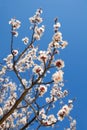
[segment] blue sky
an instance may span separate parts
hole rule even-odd
[[[74,109],[72,113],[73,115],[77,120],[77,130],[86,130],[87,128],[86,122],[87,120],[86,118],[87,114],[87,35],[87,1],[85,0],[30,0],[0,0],[0,60],[9,53],[10,45],[10,26],[8,25],[8,21],[14,16],[22,22],[22,25],[19,37],[19,39],[26,35],[28,36],[30,35],[29,28],[29,23],[28,18],[32,16],[36,10],[36,9],[41,7],[43,9],[43,13],[44,23],[46,26],[46,30],[41,41],[40,42],[40,47],[46,49],[48,44],[51,40],[51,37],[53,33],[53,20],[57,15],[62,26],[60,30],[63,34],[64,39],[68,41],[69,45],[66,49],[62,51],[60,56],[64,59],[66,65],[65,70],[65,79],[68,80],[68,81],[65,86],[70,92],[70,96],[71,98],[76,97],[78,97],[77,98],[74,104]],[[21,44],[18,40],[18,47],[21,48]]]

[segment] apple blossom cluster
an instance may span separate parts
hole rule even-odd
[[[48,45],[47,50],[45,50],[39,49],[38,44],[33,44],[38,42],[41,38],[45,30],[45,26],[43,25],[39,25],[41,24],[43,20],[41,16],[42,12],[43,12],[41,8],[36,11],[36,12],[34,16],[29,18],[29,20],[31,24],[30,30],[32,31],[32,38],[24,36],[26,37],[21,38],[20,42],[24,43],[25,47],[21,52],[14,48],[14,41],[13,37],[18,35],[17,29],[19,29],[21,25],[21,22],[15,18],[12,19],[8,22],[11,26],[11,48],[10,52],[12,52],[6,56],[3,60],[2,64],[0,64],[0,130],[11,129],[15,130],[16,129],[24,130],[26,129],[30,130],[35,127],[35,130],[37,130],[41,128],[41,127],[45,127],[45,129],[48,127],[54,127],[58,125],[58,123],[66,119],[70,121],[70,128],[67,128],[67,130],[76,130],[76,120],[71,117],[70,113],[73,108],[73,100],[67,100],[69,101],[65,104],[63,100],[68,94],[68,90],[64,89],[64,70],[65,64],[63,59],[59,58],[58,57],[61,49],[65,49],[68,44],[67,41],[63,40],[63,38],[62,33],[58,30],[61,26],[60,22],[59,24],[57,17],[54,21],[54,23],[53,27],[54,33],[51,40]]]

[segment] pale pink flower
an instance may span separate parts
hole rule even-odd
[[[35,15],[34,16],[29,18],[29,21],[32,23],[36,23],[37,21],[38,24],[42,22],[44,20],[40,17]]]
[[[45,29],[44,25],[43,25],[40,27],[36,26],[35,28],[35,32],[33,36],[36,40],[40,40],[41,37]]]
[[[36,25],[35,32],[36,33],[40,36],[41,36],[44,31],[45,27],[43,24],[42,26],[38,28]]]
[[[64,119],[65,115],[65,110],[61,109],[60,109],[57,115],[58,115],[58,120],[62,121]]]
[[[27,45],[29,41],[29,38],[28,37],[24,37],[23,39],[22,37],[22,41],[23,41],[25,45]]]
[[[38,59],[43,62],[46,62],[48,58],[46,51],[41,51],[40,50]]]
[[[56,122],[57,120],[53,114],[52,114],[48,116],[48,123],[49,125]]]
[[[41,67],[42,66],[36,65],[35,66],[33,69],[33,72],[37,74],[42,74],[43,70]]]
[[[53,79],[55,83],[58,83],[63,81],[63,76],[64,72],[61,70],[58,71],[52,75],[52,79]]]
[[[39,40],[40,40],[40,34],[39,36],[36,32],[33,36],[34,39]]]
[[[47,92],[47,87],[44,85],[40,85],[38,89],[39,91],[40,96],[44,96],[42,95]]]
[[[52,47],[56,48],[60,48],[60,46],[58,42],[54,41],[53,41],[49,43],[49,48],[54,48]]]
[[[12,53],[15,57],[16,56],[18,55],[18,50],[13,50]]]
[[[58,42],[60,42],[62,39],[62,33],[60,32],[56,32],[58,33],[55,33],[53,37],[53,41]]]
[[[64,111],[65,109],[65,116],[67,116],[70,112],[70,110],[73,109],[68,106],[68,105],[64,105],[62,108]]]
[[[12,35],[16,37],[18,36],[18,32],[13,30],[12,32],[11,30]]]
[[[14,30],[19,28],[21,24],[21,22],[20,21],[15,19],[16,18],[14,18],[10,20],[9,23],[10,24],[11,24]]]
[[[64,66],[64,61],[60,59],[59,59],[55,62],[55,66],[59,69],[63,68],[65,65]]]
[[[68,105],[64,105],[59,111],[57,114],[58,116],[58,120],[62,121],[63,120],[65,116],[69,115],[70,112],[72,108],[71,109]]]

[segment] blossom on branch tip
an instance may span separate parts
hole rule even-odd
[[[43,13],[43,11],[40,7],[38,10],[37,8],[36,15],[39,15]]]
[[[61,42],[62,40],[62,33],[60,32],[58,32],[54,34],[53,39],[54,42]]]
[[[11,24],[13,28],[13,30],[17,29],[21,26],[21,22],[20,21],[15,19],[16,18],[12,18],[9,22],[10,26]]]
[[[35,30],[35,32],[33,36],[34,39],[39,40],[40,40],[41,37],[45,29],[45,26],[43,24],[41,27],[37,27],[36,25]]]
[[[29,21],[32,23],[41,23],[43,21],[42,18],[41,18],[38,16],[34,16],[30,18],[29,17]]]
[[[36,12],[36,14],[32,17],[29,18],[29,20],[32,24],[36,24],[34,23],[39,24],[44,20],[40,17],[41,12],[42,14],[42,9],[38,9]]]
[[[29,38],[28,37],[24,37],[23,39],[22,37],[22,41],[23,41],[25,45],[27,45],[29,41]]]
[[[46,62],[48,58],[47,52],[45,51],[40,51],[39,53],[38,60],[40,60],[42,62],[46,63]]]

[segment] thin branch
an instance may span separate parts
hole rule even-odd
[[[34,116],[31,121],[27,122],[20,130],[25,130],[36,118],[36,116]]]
[[[39,124],[37,128],[34,130],[39,130],[39,128],[43,125]]]
[[[29,108],[30,106],[33,111],[35,115],[35,117],[30,121],[25,124],[21,129],[21,130],[25,130],[32,122],[34,122],[35,119],[39,117],[37,117],[39,113],[39,112],[40,111],[36,112],[33,106],[25,100],[25,101],[29,106]]]
[[[24,85],[20,76],[18,73],[18,72],[15,67],[15,57],[13,53],[13,39],[14,35],[12,33],[11,35],[11,53],[13,56],[13,69],[16,75],[23,87],[25,90],[25,85]],[[11,33],[13,31],[13,27],[12,26]]]
[[[51,84],[55,81],[51,80],[53,81],[45,82],[38,83],[38,85],[42,84],[47,85],[47,84]]]
[[[37,25],[34,24],[32,36],[30,44],[29,44],[19,56],[17,60],[15,61],[15,65],[17,63],[27,50],[32,47],[32,45],[35,41],[36,39],[33,38],[35,27]]]
[[[15,103],[9,111],[9,112],[6,113],[0,120],[0,124],[2,124],[14,111],[23,99],[26,95],[28,91],[32,86],[31,87],[25,90],[20,97]]]
[[[18,72],[15,67],[15,63],[13,66],[13,69],[16,75],[24,89],[26,89],[26,86],[24,85],[20,76],[18,73]]]

